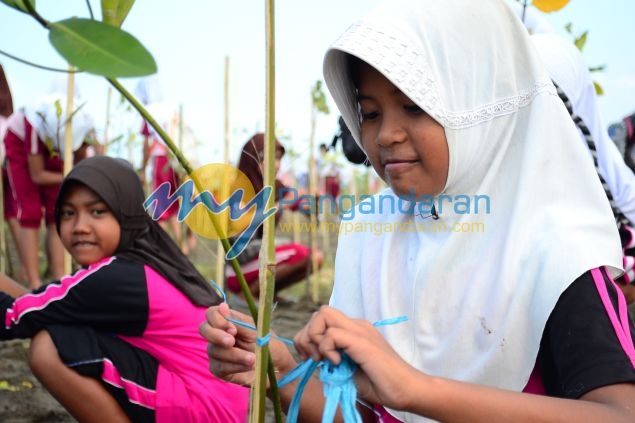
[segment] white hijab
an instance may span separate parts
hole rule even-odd
[[[66,123],[67,115],[66,111],[67,103],[67,95],[61,91],[49,94],[40,98],[24,108],[24,115],[35,130],[37,134],[43,142],[50,143],[52,148],[59,153],[63,160],[64,156],[66,137]],[[74,152],[95,133],[95,125],[91,115],[87,112],[85,102],[76,96],[73,100],[71,147]],[[24,120],[19,118],[11,121],[10,129],[24,141],[25,133]]]
[[[507,0],[508,4],[530,33],[530,34],[545,33],[557,33],[556,29],[544,18],[543,13],[538,11],[529,4],[526,7],[522,4],[514,0]]]
[[[598,163],[600,173],[606,182],[614,199],[614,203],[631,222],[635,222],[635,175],[624,161],[617,147],[610,137],[599,110],[594,84],[583,56],[571,41],[554,34],[536,34],[531,37],[552,79],[564,92],[571,102],[573,112],[581,118],[589,130],[596,147]],[[587,145],[584,135],[578,130],[583,145]]]
[[[327,51],[324,61],[325,82],[354,137],[361,142],[355,89],[347,71],[347,54],[355,55],[377,69],[445,128],[449,151],[449,173],[443,195],[490,196],[490,213],[459,214],[447,201],[439,212],[439,223],[472,225],[483,223],[485,232],[385,232],[378,236],[368,231],[340,233],[331,305],[352,316],[373,321],[407,314],[408,322],[380,328],[386,338],[408,363],[428,374],[518,391],[525,387],[535,363],[544,326],[561,293],[586,270],[606,265],[614,276],[621,274],[621,246],[612,213],[585,146],[579,141],[577,131],[531,43],[528,33],[503,0],[388,0],[350,28]],[[414,216],[388,210],[364,215],[358,207],[355,223],[386,224],[404,223]],[[404,421],[427,421],[421,417],[390,411]]]
[[[146,109],[150,114],[166,131],[170,131],[173,117],[175,116],[177,108],[165,101],[161,87],[161,84],[158,75],[155,74],[139,80],[135,88],[135,95],[141,103],[143,103]],[[151,137],[160,139],[154,128],[150,125],[148,125]]]

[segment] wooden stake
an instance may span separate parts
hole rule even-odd
[[[275,187],[275,152],[276,148],[275,137],[275,47],[274,0],[266,0],[266,55],[266,109],[265,150],[264,187]],[[257,337],[262,339],[269,334],[275,282],[275,246],[274,242],[275,228],[275,218],[268,218],[263,224],[263,242],[260,254],[259,279],[260,288],[259,303],[259,310],[257,322]],[[275,370],[269,360],[270,355],[268,344],[256,347],[255,378],[251,398],[250,423],[259,423],[265,421],[266,401],[267,374],[269,377],[277,422],[282,422],[279,397],[277,390]],[[268,202],[268,209],[274,206],[274,195],[271,195]]]
[[[229,80],[229,71],[230,59],[226,55],[224,63],[225,67],[224,78],[224,107],[225,111],[224,124],[224,163],[229,165]],[[217,245],[216,260],[216,283],[222,288],[224,288],[225,276],[225,252],[221,241],[219,240]],[[227,182],[222,184],[223,192],[221,196],[222,201],[228,198],[229,184],[230,181],[225,181]],[[224,228],[228,228],[227,219],[225,222],[221,222],[221,226]],[[224,175],[227,177],[230,175]]]
[[[317,237],[313,228],[317,228],[317,216],[313,209],[310,215],[310,228],[309,233],[311,253],[311,267],[309,277],[309,283],[311,287],[311,298],[313,303],[316,304],[319,302],[319,280],[317,272],[318,267],[316,251],[317,251]],[[309,157],[309,194],[316,197],[315,207],[318,208],[317,197],[317,173],[315,155],[315,130],[317,115],[317,110],[312,98],[311,117],[311,125],[309,143],[310,156]]]
[[[108,149],[109,141],[108,136],[109,138],[110,113],[111,103],[112,91],[112,87],[109,85],[107,93],[106,116],[103,137],[103,147],[102,154],[106,155]]]
[[[67,82],[67,95],[65,123],[64,163],[63,166],[63,172],[65,177],[72,170],[73,164],[73,150],[72,127],[72,119],[74,104],[74,68],[70,65]],[[70,253],[65,250],[64,253],[64,274],[71,274],[72,270],[72,259]]]

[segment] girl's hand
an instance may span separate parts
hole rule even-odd
[[[298,351],[303,358],[311,358],[317,361],[326,359],[337,365],[341,360],[341,352],[346,353],[359,367],[355,377],[359,395],[366,401],[397,409],[404,409],[413,399],[409,399],[412,383],[421,383],[422,374],[405,362],[385,340],[378,330],[368,321],[351,319],[335,309],[325,306],[314,314],[310,321],[296,336],[294,340]]]
[[[226,319],[229,318],[247,323],[253,326],[253,321],[249,316],[230,309],[228,304],[224,303],[210,308],[206,312],[206,320],[199,328],[200,334],[209,342],[208,346],[209,366],[211,373],[220,378],[239,385],[249,385],[254,381],[255,358],[255,350],[257,334],[255,330],[236,325]],[[272,338],[269,345],[274,366],[279,372],[279,378],[295,367],[296,363],[286,346],[281,342]]]

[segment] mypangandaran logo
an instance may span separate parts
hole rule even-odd
[[[185,222],[196,234],[211,239],[235,238],[233,245],[226,255],[227,259],[235,258],[242,252],[263,221],[277,211],[276,206],[268,208],[268,201],[273,189],[267,186],[255,194],[253,186],[247,176],[237,168],[226,164],[213,163],[199,167],[173,192],[170,182],[163,183],[147,198],[143,205],[146,210],[151,209],[152,219],[159,219],[175,202],[179,201],[178,222]],[[213,218],[218,226],[214,227]]]
[[[173,193],[171,184],[167,182],[159,186],[145,201],[143,205],[145,209],[150,211],[153,219],[158,220],[174,203],[178,202],[177,221],[186,223],[196,234],[211,239],[231,238],[233,243],[226,255],[227,259],[235,258],[242,252],[263,222],[279,210],[272,198],[274,189],[268,185],[256,193],[251,182],[245,174],[235,167],[225,164],[213,163],[197,168]],[[384,213],[387,207],[389,213],[441,213],[444,200],[448,204],[452,204],[454,211],[459,214],[479,213],[479,203],[484,203],[483,212],[490,214],[489,196],[476,196],[472,199],[466,195],[450,196],[439,196],[437,206],[432,196],[414,197],[414,191],[411,196],[405,196],[395,203],[393,196],[361,196],[358,213],[365,214]],[[300,212],[307,215],[321,209],[322,196],[316,200],[312,195],[298,195],[297,190],[290,188],[280,188],[278,195],[281,203],[297,202],[301,204]],[[343,221],[345,216],[352,218],[355,208],[355,198],[349,198],[351,206],[346,213],[340,215]],[[331,205],[336,202],[332,198]],[[343,210],[342,203],[339,210]]]

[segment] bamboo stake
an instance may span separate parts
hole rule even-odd
[[[72,128],[72,123],[74,92],[74,69],[70,65],[69,70],[67,84],[67,97],[65,123],[65,134],[64,155],[63,172],[66,177],[73,167],[73,151]],[[72,259],[70,253],[65,250],[64,253],[64,274],[70,274],[72,271]]]
[[[179,149],[183,152],[184,126],[184,121],[183,104],[179,104],[178,118],[177,125],[179,127],[174,129],[178,130],[178,139]],[[182,251],[187,247],[187,251],[189,252],[188,240],[187,233],[187,226],[185,221],[177,223],[180,227],[180,247]],[[174,170],[176,173],[176,168]]]
[[[226,55],[224,65],[225,65],[224,82],[224,107],[225,111],[224,124],[224,163],[229,165],[229,67],[230,61],[228,56]],[[224,288],[225,266],[225,256],[223,247],[220,241],[217,243],[216,262],[216,283],[222,288]],[[223,183],[222,188],[223,192],[221,196],[223,200],[228,197],[229,183]],[[223,222],[223,227],[227,227],[227,220]]]
[[[103,137],[103,147],[102,154],[106,156],[107,152],[109,143],[108,139],[109,135],[110,117],[111,102],[112,92],[112,88],[110,85],[108,88],[107,95],[106,116]]]
[[[264,186],[274,187],[275,177],[275,43],[274,0],[266,0],[266,9],[265,13],[266,25],[266,102],[265,153]],[[275,275],[275,246],[274,242],[275,228],[275,219],[266,219],[263,225],[263,241],[259,272],[260,293],[259,298],[259,309],[257,325],[257,336],[262,340],[269,332],[274,293]],[[282,422],[281,412],[278,406],[277,391],[275,374],[269,360],[270,355],[268,345],[267,344],[260,346],[256,346],[256,361],[254,387],[252,387],[250,421],[252,423],[264,422],[266,406],[267,369],[269,369],[269,378],[274,389],[276,420]],[[273,194],[268,200],[268,208],[274,206]]]
[[[324,210],[321,213],[322,220],[324,223],[324,227],[321,231],[322,251],[323,252],[325,261],[331,254],[331,247],[330,223],[326,218],[327,214]],[[327,192],[326,182],[326,178],[324,177],[321,184],[321,193],[324,193],[325,196],[331,194]],[[332,201],[333,202],[329,201],[329,207],[334,210],[335,197]],[[334,215],[329,209],[328,215],[332,220]],[[316,261],[313,261],[313,268],[317,269],[316,265],[317,265]],[[321,280],[321,278],[318,278],[318,287]],[[319,295],[318,300],[319,302]]]
[[[317,225],[317,217],[316,213],[312,211],[309,216],[310,218],[310,226],[311,230],[309,231],[312,269],[309,275],[309,284],[311,287],[311,297],[314,304],[319,303],[319,279],[317,273],[318,266],[316,253],[317,249],[317,239],[314,229]],[[314,147],[315,130],[317,114],[317,110],[312,97],[311,118],[311,125],[309,143],[310,154],[309,159],[309,191],[310,195],[317,195],[317,172],[316,168]],[[316,201],[315,208],[319,207]]]

